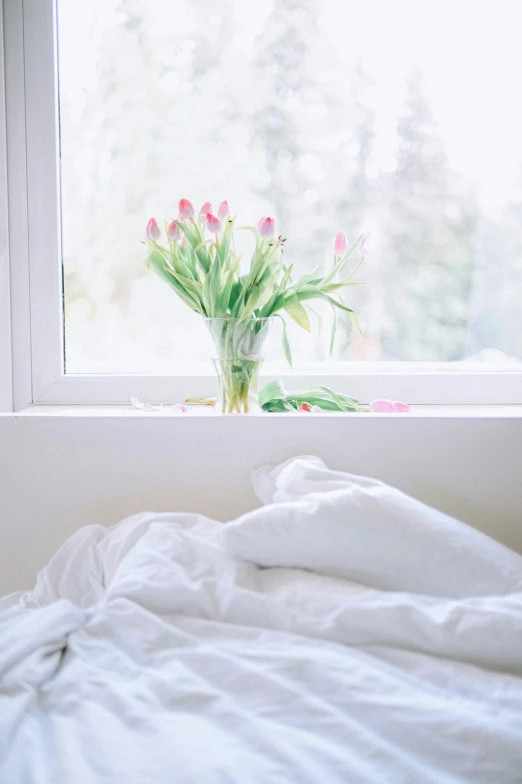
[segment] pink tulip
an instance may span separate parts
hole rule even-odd
[[[179,203],[179,220],[185,220],[194,217],[194,208],[191,202],[185,199],[181,199]]]
[[[230,215],[230,211],[228,203],[225,199],[224,201],[223,201],[219,204],[218,211],[218,216],[222,221]]]
[[[309,403],[305,402],[298,408],[299,413],[300,412],[307,412],[307,413],[312,411],[312,408]]]
[[[258,229],[261,236],[265,238],[269,238],[273,236],[275,232],[275,222],[273,218],[269,217],[264,217],[260,219],[258,225]]]
[[[153,241],[157,241],[161,236],[161,232],[157,222],[155,218],[151,218],[148,222],[146,228],[146,238]]]
[[[348,245],[347,238],[345,232],[338,232],[335,236],[333,245],[336,258],[342,258],[346,253]]]
[[[376,413],[389,413],[395,411],[395,406],[393,402],[389,400],[383,399],[377,399],[369,403],[369,408],[371,412]]]
[[[205,224],[211,233],[216,233],[220,231],[221,227],[221,221],[215,216],[209,212],[204,217]]]
[[[364,250],[364,248],[370,236],[369,232],[362,235],[359,246],[360,253],[362,254]]]
[[[174,241],[178,241],[181,236],[181,232],[178,225],[176,221],[172,221],[169,225],[167,231],[167,235],[169,240]]]
[[[208,213],[212,213],[212,207],[211,203],[207,201],[202,206],[199,213],[200,216],[204,216]]]

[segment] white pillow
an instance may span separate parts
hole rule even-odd
[[[266,567],[291,567],[309,569],[326,575],[344,578],[383,590],[402,591],[453,598],[511,593],[522,590],[522,557],[484,534],[379,481],[327,469],[322,461],[314,457],[299,457],[274,468],[265,466],[253,473],[254,489],[266,505],[225,525],[218,535],[221,545],[233,555]]]

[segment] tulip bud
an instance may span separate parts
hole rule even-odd
[[[364,250],[364,248],[370,236],[369,232],[362,235],[359,246],[360,253],[362,254]]]
[[[178,241],[181,236],[181,232],[178,225],[177,225],[176,221],[172,221],[169,225],[167,231],[167,235],[169,240],[174,241]]]
[[[212,211],[212,207],[211,203],[207,201],[202,206],[200,210],[199,215],[204,217],[207,213],[211,213]]]
[[[146,228],[146,238],[153,241],[157,241],[161,236],[161,232],[157,222],[155,218],[151,218],[148,222]]]
[[[260,219],[258,225],[258,229],[261,236],[265,238],[269,238],[273,236],[275,232],[275,222],[273,218],[269,217],[264,217]]]
[[[312,411],[312,406],[307,402],[303,402],[299,408],[298,409],[299,412],[308,413]]]
[[[336,258],[342,258],[346,253],[348,245],[347,238],[345,232],[338,232],[335,236],[333,245]]]
[[[221,227],[221,221],[215,216],[209,212],[204,217],[205,224],[211,233],[216,233],[220,231]]]
[[[185,199],[181,199],[179,203],[179,220],[185,220],[194,217],[194,208],[191,202]]]
[[[226,218],[230,215],[230,211],[228,203],[225,199],[220,204],[218,208],[218,217],[222,220]]]

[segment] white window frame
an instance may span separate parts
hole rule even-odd
[[[0,360],[7,369],[0,384],[0,410],[19,410],[33,404],[127,404],[131,395],[153,402],[172,402],[190,396],[215,395],[215,377],[210,365],[207,375],[188,376],[183,373],[168,375],[95,375],[65,374],[63,366],[63,328],[59,198],[57,78],[55,0],[4,0],[4,48],[6,123],[3,116],[4,104],[0,100],[0,165],[4,155],[7,161],[7,179],[0,179],[0,221],[8,225],[9,245],[9,266],[3,230],[0,242]],[[316,382],[326,384],[366,402],[377,397],[400,399],[416,404],[522,404],[522,371],[482,369],[457,370],[451,364],[433,365],[410,363],[348,363],[349,373],[338,373],[326,368],[320,375],[288,373],[282,379],[290,389]]]
[[[0,96],[0,412],[13,410],[12,354],[11,339],[10,273],[9,266],[7,176],[5,99],[4,89],[0,89]],[[3,84],[4,65],[4,55],[3,38],[0,34],[0,84]],[[0,33],[3,28],[3,9],[0,3]]]

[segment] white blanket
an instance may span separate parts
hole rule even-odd
[[[298,458],[274,469],[261,469],[253,481],[264,506],[226,525],[193,514],[148,514],[134,516],[109,529],[91,525],[72,536],[40,575],[35,590],[0,602],[0,783],[5,784],[398,784],[521,784],[522,776],[522,557],[474,530],[376,481],[330,471],[316,458]]]

